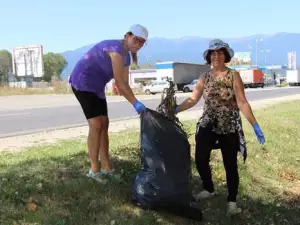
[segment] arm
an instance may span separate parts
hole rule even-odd
[[[125,71],[124,65],[123,58],[119,53],[113,52],[108,52],[108,53],[111,58],[114,76],[116,86],[117,85],[121,92],[124,97],[132,104],[134,104],[137,100],[134,95],[128,83],[128,74],[127,76],[127,80],[125,79],[124,78],[124,69]]]
[[[197,83],[194,89],[193,90],[191,97],[188,98],[179,105],[178,108],[177,112],[180,112],[188,109],[196,105],[201,98],[203,94],[204,86],[204,78],[203,74],[201,74]]]
[[[245,117],[249,122],[252,126],[257,123],[257,122],[254,116],[250,105],[247,100],[245,96],[244,87],[244,85],[241,78],[239,73],[235,71],[234,76],[234,89],[237,101],[238,106],[241,111]]]
[[[129,84],[129,65],[128,67],[124,67],[123,74],[123,78],[126,83]]]
[[[123,74],[123,78],[125,82],[125,83],[129,84],[129,67],[124,67],[123,73],[122,76]]]

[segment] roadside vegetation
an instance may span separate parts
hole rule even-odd
[[[281,84],[277,84],[276,87],[288,87],[290,85],[286,82],[282,82]]]
[[[67,86],[66,82],[58,82],[53,84],[49,87],[39,88],[27,88],[9,87],[8,85],[4,85],[0,86],[0,96],[4,96],[21,95],[32,95],[51,94],[70,94],[73,92],[72,91],[68,85]]]
[[[97,184],[85,177],[88,165],[85,137],[61,142],[55,145],[36,146],[20,153],[0,153],[0,180],[1,184],[0,195],[0,224],[6,225],[17,224],[35,225],[50,224],[59,225],[106,224],[110,225],[159,224],[198,224],[169,214],[142,210],[133,206],[130,201],[130,192],[132,183],[140,167],[139,154],[139,131],[129,131],[118,134],[111,134],[110,144],[114,165],[118,171],[122,171],[123,183],[111,183],[105,186]],[[212,199],[199,203],[199,207],[203,210],[204,218],[203,224],[217,225],[250,224],[276,224],[280,225],[299,224],[300,218],[300,120],[300,101],[293,101],[254,111],[266,136],[266,143],[262,148],[257,142],[251,126],[243,119],[248,146],[249,155],[245,165],[242,161],[242,157],[239,154],[240,182],[240,195],[238,202],[244,210],[242,214],[232,218],[226,217],[226,197],[227,193],[224,170],[220,150],[213,151],[212,158],[212,163],[214,178],[218,194]],[[200,190],[200,181],[193,162],[193,172],[194,176],[192,181],[195,192]],[[190,142],[194,149],[194,136],[190,136]],[[195,121],[190,121],[189,124],[195,124]],[[190,130],[194,132],[195,126]]]
[[[0,85],[0,96],[24,95],[32,95],[53,94],[73,94],[72,90],[66,81],[62,81],[58,82],[52,82],[52,85],[48,87],[40,88],[28,88],[10,87],[7,85]],[[140,95],[144,94],[141,89],[134,88],[132,89],[135,95]],[[109,96],[113,95],[117,95],[117,93],[112,91],[112,89],[108,89],[106,92],[106,95]]]

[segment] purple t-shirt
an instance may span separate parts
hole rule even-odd
[[[116,52],[122,55],[124,54],[123,44],[121,40],[105,40],[95,45],[78,61],[73,70],[70,76],[69,82],[75,89],[85,91],[93,92],[100,98],[105,99],[105,87],[108,82],[114,77],[111,59],[110,56],[105,52]],[[124,59],[124,67],[130,66],[131,60],[129,52],[126,52],[126,55]]]

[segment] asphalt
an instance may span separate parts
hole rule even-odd
[[[50,130],[80,126],[86,125],[87,123],[80,107],[79,104],[67,105],[62,104],[58,106],[44,107],[34,107],[21,110],[4,110],[0,111],[0,138],[18,135],[38,132]],[[130,118],[137,117],[137,114],[131,104],[124,100],[117,101],[108,101],[108,106],[109,116],[111,121],[118,120],[122,120]],[[258,100],[300,94],[300,88],[280,88],[278,89],[259,89],[256,91],[247,91],[246,94],[248,100]],[[160,98],[141,100],[149,109],[156,109],[160,102]],[[203,98],[195,107],[189,110],[196,110],[202,108],[203,104]],[[181,102],[187,97],[178,95],[177,102]]]

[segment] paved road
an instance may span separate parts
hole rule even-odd
[[[0,111],[0,138],[15,135],[61,128],[73,127],[77,126],[86,125],[86,121],[80,107],[77,103],[76,105],[65,105],[50,107],[39,107],[27,108],[23,110],[4,110]],[[246,94],[248,100],[257,100],[278,97],[296,94],[300,94],[300,88],[280,88],[278,89],[257,89],[257,91],[247,91]],[[108,107],[110,120],[120,120],[122,119],[137,116],[132,106],[126,101],[115,101],[108,102]],[[161,100],[157,98],[155,99],[144,99],[143,102],[148,108],[155,109]],[[203,104],[203,99],[195,107],[189,110],[193,110],[201,108]],[[179,103],[187,97],[179,96],[177,98]]]

